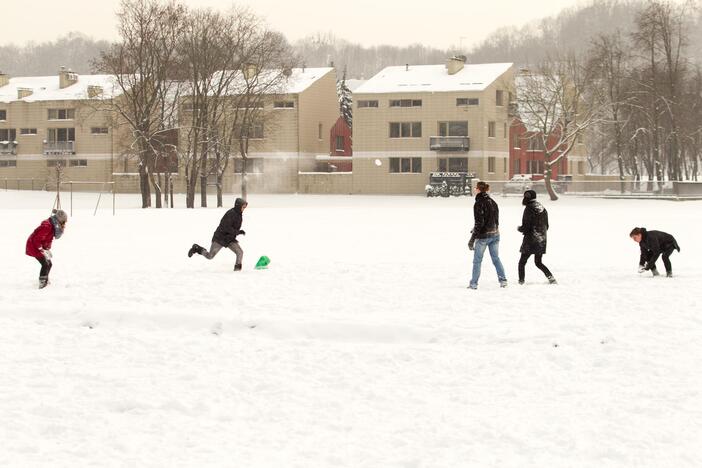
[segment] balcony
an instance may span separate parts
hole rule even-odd
[[[470,143],[470,138],[466,136],[434,136],[430,138],[430,150],[433,151],[460,152],[464,152],[469,151]]]
[[[0,154],[5,155],[11,154],[12,155],[16,155],[16,153],[17,143],[13,141],[0,141]]]
[[[74,146],[76,142],[70,141],[57,141],[53,142],[44,142],[44,146],[43,153],[46,155],[58,155],[75,154]]]

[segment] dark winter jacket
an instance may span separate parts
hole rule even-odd
[[[475,223],[472,232],[472,239],[479,238],[477,239],[486,238],[498,234],[499,220],[499,209],[497,203],[486,192],[482,192],[476,195],[474,207],[474,217]]]
[[[54,226],[53,226],[50,218],[43,221],[33,232],[29,237],[26,243],[26,255],[38,258],[44,258],[43,254],[42,254],[39,249],[48,250],[51,248],[55,233],[54,232]]]
[[[522,224],[518,229],[523,235],[523,241],[520,250],[522,254],[545,254],[547,243],[547,231],[549,227],[548,216],[547,210],[536,200],[531,200],[525,206],[522,220]]]
[[[666,252],[670,253],[674,250],[680,251],[680,248],[673,236],[665,232],[653,230],[649,231],[642,227],[642,239],[639,243],[641,253],[639,266],[645,266],[647,261],[649,265],[653,265],[661,254]]]
[[[213,236],[212,241],[226,247],[233,242],[236,242],[236,238],[241,232],[241,228],[243,220],[242,209],[243,205],[247,202],[240,198],[237,197],[234,208],[228,210],[222,218],[218,227]]]

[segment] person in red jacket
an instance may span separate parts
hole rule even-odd
[[[48,276],[52,266],[52,257],[51,248],[53,239],[62,237],[68,217],[64,210],[53,210],[52,215],[41,223],[33,232],[29,237],[26,244],[26,254],[37,259],[41,265],[39,280],[39,289],[46,287],[48,283]]]

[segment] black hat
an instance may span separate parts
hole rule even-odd
[[[526,201],[530,201],[536,199],[537,194],[536,193],[534,190],[528,190],[524,192],[524,200]]]

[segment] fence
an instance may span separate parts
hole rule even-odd
[[[656,181],[640,180],[642,181],[625,180],[621,181],[614,178],[607,180],[593,178],[593,180],[552,180],[552,186],[557,195],[574,196],[621,197],[642,198],[683,198],[702,197],[702,182]],[[533,190],[541,194],[547,193],[545,184],[543,180],[497,180],[493,181],[487,180],[490,185],[492,194],[513,195],[520,195],[527,190]]]
[[[4,178],[4,186],[5,192],[11,189],[16,190],[25,190],[29,188],[31,190],[44,190],[46,186],[46,180],[42,178],[43,179],[27,178]]]

